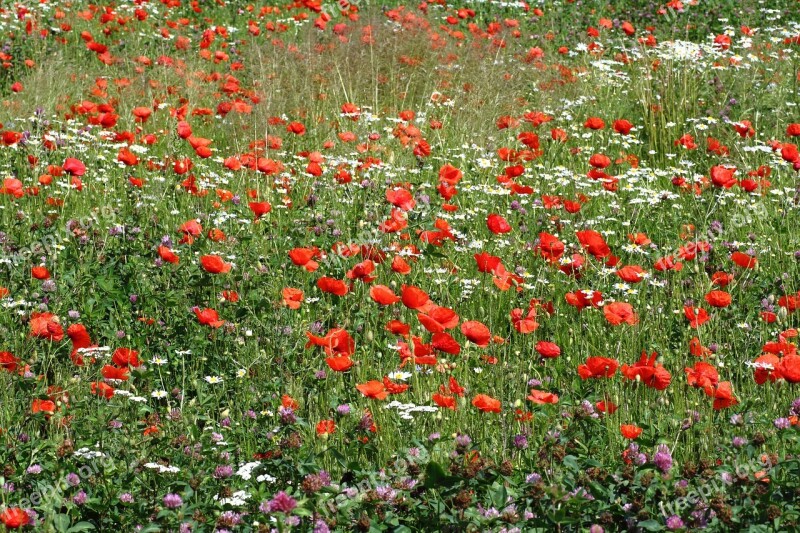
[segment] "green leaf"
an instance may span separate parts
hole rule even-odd
[[[70,522],[69,516],[65,514],[57,514],[53,516],[53,526],[55,530],[62,533],[67,532],[69,528]]]
[[[577,471],[581,470],[576,457],[572,455],[568,455],[564,457],[562,463],[569,469],[573,471]]]
[[[438,463],[432,461],[427,464],[425,472],[425,480],[423,484],[424,488],[430,488],[443,487],[448,488],[458,483],[459,479],[455,477],[447,475],[443,467]]]
[[[659,531],[665,528],[656,520],[651,519],[644,521],[638,523],[638,527],[642,528],[648,531]]]
[[[95,525],[89,522],[81,521],[76,524],[67,530],[67,533],[72,533],[84,531],[92,531],[97,529]]]

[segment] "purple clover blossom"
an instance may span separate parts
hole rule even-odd
[[[526,479],[526,483],[531,484],[537,484],[542,480],[541,476],[537,473],[532,473],[527,475]]]
[[[293,409],[291,407],[287,407],[281,406],[278,410],[279,416],[280,414],[281,422],[285,425],[289,425],[295,423],[297,419]]]
[[[263,502],[259,508],[264,514],[278,512],[288,514],[297,506],[297,501],[286,493],[285,491],[280,491],[273,496],[272,500]]]
[[[169,493],[163,497],[163,502],[166,507],[170,509],[175,509],[180,507],[183,505],[183,501],[181,497],[177,494],[173,493]]]
[[[658,469],[662,471],[664,474],[668,473],[672,466],[673,460],[669,449],[667,445],[662,444],[657,447],[656,452],[653,458],[653,462]]]
[[[800,416],[800,398],[796,398],[792,403],[791,409],[790,410],[792,415],[796,416]]]
[[[76,505],[81,506],[85,504],[88,498],[88,497],[85,491],[81,490],[73,496],[72,500]]]
[[[375,490],[378,497],[384,501],[388,502],[394,500],[398,493],[390,486],[378,486]]]
[[[778,429],[787,429],[791,427],[791,423],[788,418],[782,417],[777,419],[776,419],[773,424]]]
[[[675,530],[683,528],[684,524],[681,518],[677,515],[673,515],[666,519],[666,527],[670,530]]]
[[[217,479],[222,479],[230,477],[233,475],[233,468],[229,465],[221,465],[216,467],[213,476]]]

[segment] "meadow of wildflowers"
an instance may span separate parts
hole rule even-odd
[[[598,2],[582,0],[448,2],[157,0],[3,2],[0,9],[0,523],[10,531],[521,531],[793,531],[800,528],[800,218],[800,2],[793,0]]]

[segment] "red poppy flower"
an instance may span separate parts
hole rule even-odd
[[[707,348],[703,346],[698,337],[693,337],[689,343],[689,350],[691,355],[698,357],[707,357],[711,355],[711,351]]]
[[[29,524],[31,520],[30,517],[24,509],[16,507],[9,507],[0,515],[0,521],[9,529],[17,529]]]
[[[641,282],[644,278],[644,274],[646,273],[643,268],[637,265],[628,265],[617,270],[616,274],[624,281],[630,283],[637,283]]]
[[[106,399],[110,399],[114,395],[115,389],[109,385],[103,382],[93,382],[91,385],[91,392],[92,394]]]
[[[586,363],[579,366],[577,370],[579,375],[583,380],[591,378],[599,378],[603,377],[610,378],[615,374],[620,363],[614,359],[604,357],[595,356],[587,358]]]
[[[490,214],[487,219],[487,226],[490,231],[495,234],[502,234],[509,233],[512,229],[509,223],[501,216],[497,214]]]
[[[313,346],[320,346],[324,348],[326,355],[331,356],[349,356],[353,354],[355,350],[355,342],[346,330],[340,328],[336,328],[328,331],[324,337],[315,336],[310,332],[305,332],[308,339],[305,348],[307,349]]]
[[[611,255],[611,250],[601,234],[593,230],[584,230],[576,232],[576,236],[584,249],[597,259],[601,259]]]
[[[774,354],[763,354],[754,361],[752,365],[754,370],[754,379],[757,384],[761,385],[768,381],[773,382],[782,377],[780,368],[782,367],[781,362],[778,356]]]
[[[788,383],[796,383],[800,382],[800,356],[793,354],[784,356],[777,367],[781,378],[782,376]]]
[[[590,129],[595,130],[599,130],[605,128],[605,124],[603,120],[597,117],[590,117],[584,122],[584,127]]]
[[[636,325],[639,321],[638,315],[635,313],[631,304],[623,302],[614,302],[604,306],[603,309],[604,316],[611,325],[616,326],[623,324]]]
[[[104,365],[102,369],[101,368],[101,373],[104,379],[126,381],[129,379],[129,369],[126,367],[119,367],[111,365]]]
[[[731,260],[739,266],[743,268],[754,268],[758,262],[756,258],[741,252],[732,252]]]
[[[418,313],[418,319],[425,329],[432,333],[438,333],[453,328],[458,325],[459,317],[452,309],[433,305],[428,309],[427,314],[423,313]]]
[[[733,274],[729,274],[724,272],[718,271],[713,274],[711,278],[712,284],[717,286],[724,287],[728,285],[732,282],[734,278]]]
[[[552,342],[546,341],[538,341],[535,346],[535,350],[544,358],[555,358],[560,357],[561,351],[560,347],[556,344]]]
[[[301,136],[305,134],[306,130],[305,126],[299,122],[292,122],[286,126],[287,131],[290,133]]]
[[[501,403],[500,401],[485,394],[477,394],[473,399],[471,404],[483,412],[488,412],[501,413]]]
[[[673,256],[667,256],[662,258],[658,259],[654,265],[654,268],[659,271],[664,271],[673,270],[677,272],[682,270],[683,264],[679,262],[676,262]]]
[[[613,127],[616,132],[622,135],[628,135],[633,127],[633,124],[628,121],[624,119],[618,119],[613,123]]]
[[[395,189],[386,189],[385,195],[387,202],[405,211],[410,211],[416,206],[416,202],[413,196],[408,190],[401,188],[397,188]]]
[[[138,358],[138,351],[123,347],[121,347],[116,349],[112,357],[112,360],[115,365],[122,367],[137,367],[142,364]]]
[[[410,309],[423,309],[429,304],[430,300],[428,294],[418,287],[411,285],[402,285],[401,290],[401,299],[403,304]]]
[[[0,352],[0,367],[9,372],[13,372],[16,370],[20,360],[16,357],[10,352],[5,352]]]
[[[250,210],[254,213],[254,220],[257,220],[270,212],[272,208],[269,202],[250,202],[248,205]]]
[[[167,247],[163,245],[160,245],[157,250],[158,253],[162,260],[174,264],[179,264],[179,257]]]
[[[702,308],[697,308],[689,306],[684,306],[684,314],[689,322],[690,327],[695,328],[695,329],[707,322],[710,318],[706,310]]]
[[[448,394],[440,393],[434,393],[432,396],[433,401],[441,408],[446,408],[455,411],[456,409],[456,399],[452,396]]]
[[[737,184],[738,182],[734,176],[736,168],[723,167],[723,166],[718,165],[711,168],[710,174],[712,183],[717,187],[730,188]]]
[[[404,392],[409,389],[409,385],[405,384],[396,383],[389,380],[388,376],[384,376],[383,380],[383,384],[386,390],[391,394],[399,394]]]
[[[586,290],[576,290],[575,292],[565,294],[565,299],[568,304],[576,308],[580,311],[589,306],[594,307],[599,307],[601,301],[602,303],[603,296],[600,291]]]
[[[618,410],[618,406],[612,402],[604,400],[596,402],[595,406],[598,411],[609,414],[612,414]]]
[[[514,308],[510,313],[512,323],[516,331],[520,333],[525,334],[535,331],[540,326],[536,320],[536,305],[538,304],[538,300],[532,299],[526,314],[521,308]]]
[[[199,307],[195,307],[193,311],[197,317],[200,324],[209,326],[216,329],[223,325],[226,321],[220,320],[216,310],[208,308],[200,309]]]
[[[47,268],[43,266],[35,266],[31,268],[31,274],[33,278],[40,280],[48,280],[51,276]]]
[[[467,321],[461,324],[461,331],[467,338],[469,340],[475,344],[482,347],[488,346],[491,339],[491,334],[487,326],[478,321]]]
[[[663,390],[667,388],[671,381],[671,374],[660,364],[656,363],[657,354],[653,352],[648,359],[647,353],[643,351],[639,360],[633,365],[622,365],[621,372],[624,377],[630,380],[639,380],[647,386],[659,390]]]
[[[344,281],[324,276],[317,280],[317,287],[322,291],[326,293],[333,294],[340,297],[346,295],[349,291],[349,287]]]
[[[474,256],[479,272],[484,273],[491,273],[495,271],[495,270],[501,262],[501,259],[499,257],[493,256],[485,252],[480,253],[482,254],[475,254]]]
[[[446,183],[450,185],[456,185],[462,178],[463,174],[461,170],[455,167],[450,164],[444,164],[440,169],[438,175],[440,182]]]
[[[144,123],[150,117],[152,113],[152,109],[147,107],[139,106],[141,107],[136,107],[131,111],[134,116],[136,121]]]
[[[384,400],[388,397],[389,393],[385,388],[383,383],[380,381],[372,380],[365,383],[356,385],[357,390],[362,393],[365,397],[380,400]]]
[[[532,389],[528,395],[527,399],[537,404],[554,404],[558,403],[559,397],[555,394],[548,392],[535,389]]]
[[[336,425],[334,420],[329,419],[327,420],[323,420],[319,422],[316,427],[316,433],[318,437],[326,437],[335,433],[336,429]]]
[[[624,438],[632,440],[638,438],[641,434],[643,430],[639,427],[635,425],[629,424],[622,424],[620,428],[621,433]]]
[[[31,406],[31,411],[34,415],[39,412],[43,412],[49,418],[50,415],[54,414],[57,409],[55,402],[50,400],[34,399]]]
[[[713,407],[716,411],[725,408],[738,404],[738,400],[734,397],[731,383],[727,381],[726,382],[722,382],[712,391],[707,391],[708,394],[714,398]]]
[[[354,363],[349,356],[333,356],[325,359],[326,363],[333,371],[340,372],[344,372],[348,370],[352,367]]]
[[[231,264],[227,263],[218,255],[205,255],[200,257],[200,261],[203,269],[212,274],[227,273],[231,271]]]
[[[0,194],[5,194],[13,196],[16,198],[20,198],[25,195],[25,191],[23,185],[21,181],[15,178],[7,178],[3,180],[2,187],[0,187]]]
[[[800,152],[797,146],[791,143],[784,143],[781,148],[781,156],[783,160],[788,162],[793,163],[800,160]]]
[[[86,168],[83,162],[75,158],[66,158],[62,166],[63,170],[69,174],[73,176],[79,177],[84,175],[86,171]]]
[[[563,254],[565,250],[565,245],[556,237],[545,232],[539,232],[539,242],[538,249],[542,257],[548,261],[553,262],[557,262]]]
[[[304,267],[309,272],[313,272],[317,270],[319,266],[317,262],[312,259],[321,255],[319,249],[315,248],[295,248],[289,251],[288,254],[293,264]]]
[[[431,346],[436,350],[453,355],[457,355],[461,352],[461,347],[457,341],[449,334],[445,332],[438,332],[433,335],[431,341]],[[419,355],[420,353],[415,342],[415,347],[414,354]]]
[[[689,386],[697,388],[710,389],[716,386],[719,382],[719,375],[715,367],[708,363],[704,362],[696,362],[693,368],[685,368],[687,379]]]
[[[387,331],[395,335],[400,335],[404,337],[408,336],[408,335],[411,330],[411,326],[405,323],[398,320],[391,320],[386,323],[386,331]]]
[[[367,259],[357,264],[345,274],[347,278],[353,280],[357,279],[369,284],[377,278],[371,275],[375,269],[375,265],[373,261],[369,259]]]
[[[731,297],[729,293],[723,291],[715,290],[706,294],[705,299],[707,303],[713,307],[722,308],[727,307],[731,302]]]
[[[36,312],[31,314],[30,319],[30,336],[58,342],[62,340],[64,336],[64,331],[56,316],[49,312],[41,313]]]
[[[590,157],[589,162],[590,165],[595,168],[604,169],[611,165],[611,159],[607,156],[603,154],[595,154]]]

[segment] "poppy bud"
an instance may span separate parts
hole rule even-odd
[[[372,342],[374,338],[374,336],[372,330],[368,330],[365,335],[365,338],[367,342]]]

